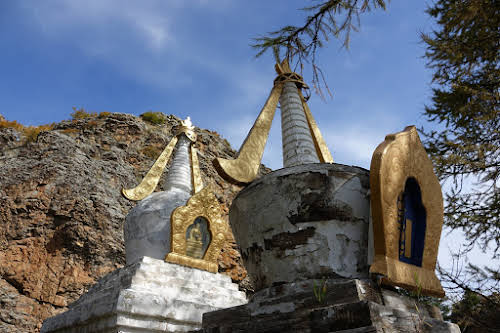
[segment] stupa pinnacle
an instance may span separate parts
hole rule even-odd
[[[240,149],[238,159],[232,160],[219,158],[214,162],[219,171],[226,179],[238,183],[249,183],[256,177],[276,109],[279,101],[281,108],[282,130],[283,160],[283,166],[288,167],[312,163],[332,163],[333,159],[302,94],[301,89],[308,88],[299,74],[292,72],[287,59],[281,63],[274,66],[278,75],[274,81],[274,85],[266,102],[248,135]]]
[[[200,191],[203,186],[200,175],[196,149],[192,146],[196,139],[196,135],[189,116],[178,128],[175,135],[138,186],[132,189],[122,189],[124,196],[132,200],[141,200],[128,215],[124,227],[124,233],[127,264],[130,264],[145,256],[163,260],[170,251],[171,235],[171,215],[174,209],[185,204],[192,195]],[[153,193],[170,158],[173,159],[165,183],[165,191]]]
[[[303,83],[301,80],[292,80],[283,82],[283,89],[279,100],[281,108],[281,121],[282,137],[283,159],[283,167],[289,167],[303,164],[314,163],[319,163],[319,158],[314,145],[313,138],[307,120],[304,109],[302,97],[299,94],[300,88]],[[292,73],[286,62],[281,66],[277,67],[280,74]]]
[[[139,185],[132,189],[123,189],[122,192],[125,197],[131,200],[141,200],[145,198],[153,192],[157,185],[175,147],[176,150],[170,170],[166,180],[166,190],[175,188],[191,193],[193,189],[197,192],[201,189],[202,185],[195,148],[190,146],[196,141],[196,135],[190,117],[187,117],[181,124],[175,135],[157,159],[154,164]]]

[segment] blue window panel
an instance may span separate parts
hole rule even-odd
[[[421,267],[425,242],[426,218],[426,213],[425,208],[422,203],[421,191],[416,178],[408,178],[406,182],[404,191],[400,197],[398,202],[399,212],[400,240],[399,238],[399,260],[406,263]]]

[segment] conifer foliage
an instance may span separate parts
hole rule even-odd
[[[425,108],[424,114],[429,121],[444,125],[442,129],[424,132],[427,149],[432,158],[440,178],[452,180],[452,189],[446,196],[445,223],[452,228],[463,229],[471,245],[475,243],[485,247],[489,244],[494,248],[496,257],[500,255],[500,117],[499,107],[500,71],[499,63],[500,41],[500,0],[437,0],[426,12],[437,21],[436,29],[430,34],[421,34],[427,48],[425,56],[428,60],[428,66],[434,71],[432,103]]]
[[[386,9],[387,0],[325,0],[312,2],[314,4],[301,9],[305,12],[309,13],[303,25],[289,25],[260,37],[254,39],[252,47],[257,50],[257,58],[270,49],[278,60],[283,54],[293,65],[302,67],[304,62],[311,64],[313,75],[313,85],[322,98],[320,76],[327,89],[328,89],[320,68],[316,64],[316,51],[332,38],[342,39],[343,47],[348,48],[349,44],[351,31],[357,31],[360,24],[360,15],[376,8]]]
[[[500,254],[500,114],[499,109],[500,95],[500,0],[437,0],[426,12],[437,21],[436,29],[431,34],[421,34],[427,49],[425,56],[428,60],[428,66],[434,71],[433,78],[434,84],[432,102],[426,106],[424,114],[428,120],[442,125],[441,129],[424,132],[426,148],[434,163],[437,172],[442,180],[451,180],[451,190],[446,194],[445,223],[451,228],[463,230],[469,242],[469,249],[476,243],[484,249],[489,245],[494,248],[493,256],[498,258]],[[451,272],[439,267],[440,277],[448,292],[462,294],[461,300],[453,305],[452,321],[458,322],[464,332],[475,332],[498,331],[498,321],[500,305],[500,272],[498,267],[480,267],[470,263],[454,265]]]

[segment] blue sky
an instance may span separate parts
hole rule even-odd
[[[255,60],[255,51],[250,48],[251,38],[279,28],[286,24],[302,25],[304,14],[296,9],[311,3],[303,0],[247,1],[229,0],[86,0],[0,1],[0,112],[9,120],[17,120],[26,125],[36,125],[69,119],[73,107],[82,107],[89,111],[104,111],[128,113],[138,115],[149,110],[160,111],[184,118],[189,115],[197,126],[217,131],[238,149],[265,101],[272,86],[274,76],[274,58],[269,54]],[[319,54],[319,62],[334,97],[325,102],[313,94],[309,104],[336,162],[369,168],[372,152],[388,133],[400,131],[407,125],[428,126],[422,115],[425,103],[429,103],[431,72],[425,67],[424,46],[419,40],[419,32],[432,30],[432,21],[424,12],[426,1],[392,0],[386,11],[374,11],[361,16],[361,31],[352,33],[350,50],[340,49],[341,43],[333,39]],[[281,167],[281,145],[279,117],[277,112],[263,162],[274,169]],[[441,262],[450,262],[447,247],[455,248],[464,240],[457,232],[443,238],[440,255]],[[305,81],[311,83],[311,76],[305,75]]]
[[[21,1],[4,1],[0,6],[0,39],[2,51],[0,55],[0,111],[8,119],[15,119],[25,124],[39,124],[68,119],[73,107],[83,107],[90,111],[106,111],[139,114],[149,110],[160,111],[182,117],[190,115],[197,126],[216,130],[238,148],[266,99],[275,76],[272,55],[254,59],[255,52],[249,47],[252,38],[290,23],[301,24],[304,16],[298,9],[308,2],[287,0],[245,2],[232,0],[102,1],[25,0]],[[333,41],[318,56],[334,97],[324,102],[315,94],[309,103],[337,162],[369,167],[371,152],[387,133],[398,131],[410,124],[423,125],[421,113],[429,95],[430,72],[425,68],[424,49],[418,38],[419,30],[428,30],[431,22],[424,13],[423,1],[392,1],[386,12],[380,10],[363,15],[360,33],[353,33],[350,51],[342,50],[339,42]],[[274,168],[281,166],[279,121],[275,121],[264,162]],[[310,83],[311,77],[306,72],[305,79]]]

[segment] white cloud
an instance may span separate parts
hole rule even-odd
[[[218,0],[214,1],[200,0],[195,1],[175,0],[154,0],[144,1],[122,0],[93,0],[79,1],[57,0],[47,0],[43,1],[28,1],[20,3],[25,12],[32,15],[41,32],[48,37],[65,39],[67,41],[72,41],[80,46],[82,50],[94,47],[88,43],[105,41],[109,44],[124,42],[129,43],[134,41],[149,46],[152,50],[161,49],[166,49],[174,39],[175,33],[175,24],[180,26],[187,23],[184,18],[188,17],[181,10],[192,8],[202,8],[208,12],[228,9],[233,4],[228,0]],[[79,38],[87,34],[92,35],[92,38]]]
[[[61,39],[73,43],[83,51],[90,50],[93,55],[102,55],[106,53],[104,47],[109,44],[108,51],[115,51],[114,45],[126,42],[128,43],[135,39],[137,43],[146,45],[153,49],[166,46],[166,42],[172,39],[173,35],[170,31],[170,25],[169,8],[158,1],[151,2],[152,6],[144,2],[110,0],[106,1],[95,0],[77,1],[50,0],[41,2],[29,2],[24,4],[24,10],[32,13],[45,36],[54,39]],[[101,48],[100,52],[94,51]]]
[[[364,119],[345,119],[340,122],[335,122],[330,124],[320,123],[318,125],[336,163],[354,165],[369,169],[373,152],[380,143],[384,141],[386,135],[392,133],[403,130],[396,125],[392,119],[374,121],[368,118]]]
[[[361,166],[365,168],[369,168],[371,158],[372,154],[376,147],[381,141],[377,142],[377,137],[376,133],[363,131],[356,131],[352,129],[346,129],[339,132],[337,131],[329,131],[323,134],[326,142],[329,147],[335,161],[342,164],[353,164]]]
[[[270,130],[268,141],[264,151],[262,163],[268,167],[274,170],[278,169],[283,168],[282,142],[281,131],[281,120],[279,110],[277,110],[272,126]]]
[[[224,81],[230,87],[230,91],[226,91],[225,98],[218,101],[214,101],[217,105],[218,111],[226,116],[224,120],[211,118],[206,121],[205,126],[215,129],[229,141],[234,149],[238,150],[259,114],[272,88],[273,84],[274,76],[268,74],[257,70],[255,66],[247,63],[231,63],[221,62],[221,59],[214,59],[214,61],[208,61],[204,58],[198,61],[199,64],[220,76],[221,81]],[[279,115],[279,111],[277,111],[275,117]]]
[[[248,132],[251,128],[255,120],[250,114],[247,114],[242,117],[234,118],[226,120],[222,123],[219,124],[217,131],[225,138],[229,141],[233,149],[238,150],[243,142]]]
[[[165,44],[169,37],[165,27],[160,25],[150,24],[143,24],[142,27],[141,27],[149,38],[148,39],[153,48],[161,49]]]
[[[202,0],[191,2],[154,0],[150,1],[102,0],[75,1],[55,0],[22,2],[21,5],[27,21],[32,22],[35,33],[56,46],[70,50],[74,48],[83,55],[104,63],[121,74],[134,80],[162,89],[166,89],[191,82],[189,75],[191,62],[190,55],[190,43],[176,41],[177,28],[189,23],[189,17],[181,11],[186,7],[208,7]],[[224,1],[216,1],[210,4],[210,8],[218,7],[222,9]],[[171,81],[172,76],[176,78],[175,82]]]
[[[163,90],[191,85],[193,73],[200,75],[198,69],[221,74],[225,80],[232,80],[237,72],[240,76],[239,85],[246,85],[250,94],[255,95],[253,89],[249,85],[255,72],[248,68],[243,68],[235,63],[228,64],[228,55],[216,47],[207,47],[206,40],[193,43],[197,36],[186,27],[197,27],[191,15],[194,10],[202,11],[216,19],[234,4],[228,0],[205,1],[163,0],[138,1],[124,0],[94,0],[82,1],[48,0],[46,1],[29,1],[20,3],[27,20],[34,25],[34,33],[62,48],[76,48],[81,54],[105,63],[108,67],[133,80],[146,84],[159,90]],[[247,82],[240,77],[251,77]]]

